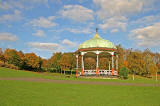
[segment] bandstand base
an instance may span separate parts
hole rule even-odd
[[[86,78],[91,79],[89,78],[94,79],[118,79],[118,76],[96,76],[91,75],[87,76],[79,76],[79,78]]]
[[[81,71],[79,74],[81,76],[105,76],[106,77],[115,76],[119,75],[116,73],[118,72],[114,70],[112,73],[112,70],[99,70],[98,75],[97,74],[96,70],[84,70],[82,75]]]

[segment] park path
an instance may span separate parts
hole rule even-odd
[[[148,87],[146,86],[150,87],[152,86],[156,86],[160,87],[160,84],[153,84],[139,83],[129,83],[115,82],[111,82],[97,81],[83,81],[69,80],[56,80],[50,79],[36,78],[0,78],[0,80],[10,80],[21,81],[36,82],[45,82],[54,83],[69,84],[81,84],[96,85],[107,85],[122,86],[144,86]]]

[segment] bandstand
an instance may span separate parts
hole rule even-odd
[[[98,33],[96,28],[96,33],[94,37],[92,39],[88,40],[81,44],[80,45],[78,49],[75,53],[76,53],[76,61],[77,59],[76,68],[76,74],[77,78],[79,76],[89,76],[87,75],[98,76],[102,75],[111,76],[117,76],[118,74],[118,58],[117,49],[115,45],[111,42],[107,40],[101,38]],[[96,69],[88,70],[85,69],[84,64],[85,64],[84,59],[84,55],[89,52],[91,52],[96,54]],[[103,53],[101,52],[106,52],[110,54],[111,56],[111,69],[109,64],[109,69],[99,69],[99,57],[100,53]],[[81,57],[81,66],[79,66],[79,57]],[[79,68],[81,68],[81,70],[79,73]]]

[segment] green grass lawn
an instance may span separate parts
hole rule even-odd
[[[129,75],[129,79],[125,80],[115,79],[96,79],[80,78],[75,78],[75,75],[74,75],[69,78],[68,78],[64,75],[62,73],[62,75],[59,73],[46,73],[48,72],[43,73],[39,73],[30,71],[18,70],[9,69],[1,67],[0,68],[0,77],[24,77],[41,78],[50,79],[65,80],[74,80],[89,81],[105,81],[118,82],[135,83],[160,83],[160,79],[159,78],[158,82],[155,81],[155,79],[148,78],[137,76],[135,76],[135,80],[133,81],[131,77],[133,76]]]
[[[65,84],[49,83],[37,82],[15,81],[10,81],[0,80],[0,106],[55,106],[53,105],[60,106],[160,106],[160,87],[149,87],[127,86],[121,86],[101,85],[97,85],[75,84]],[[155,81],[151,79],[138,79],[133,82],[131,79],[123,81],[124,80],[120,80],[114,79],[116,80],[100,79],[87,79],[65,78],[65,76],[63,76],[55,74],[43,74],[35,73],[27,71],[18,71],[4,68],[0,68],[0,77],[29,77],[44,78],[55,79],[76,80],[98,81],[108,81],[123,82],[142,83],[142,82],[149,83],[155,83]]]
[[[0,81],[0,92],[1,90],[0,97],[0,104],[3,106],[24,106],[22,105],[29,106],[51,106],[55,105],[62,106],[66,105],[67,106],[76,106],[74,105],[83,106],[107,106],[105,105],[112,106],[159,106],[160,104],[159,97],[160,99],[160,88],[158,87],[145,87],[125,86],[115,86],[95,85],[85,85],[75,84],[77,85],[69,84],[65,84],[45,83],[32,82],[16,81]]]

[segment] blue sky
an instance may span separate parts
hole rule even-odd
[[[95,34],[95,29],[99,27],[99,34],[102,38],[107,39],[111,41],[116,45],[121,44],[125,48],[130,48],[142,50],[148,48],[154,52],[159,52],[160,50],[160,0],[0,0],[0,48],[13,48],[19,50],[21,50],[26,53],[30,52],[34,52],[38,55],[45,58],[49,58],[54,52],[72,52],[76,51],[79,45],[85,41],[91,39]]]

